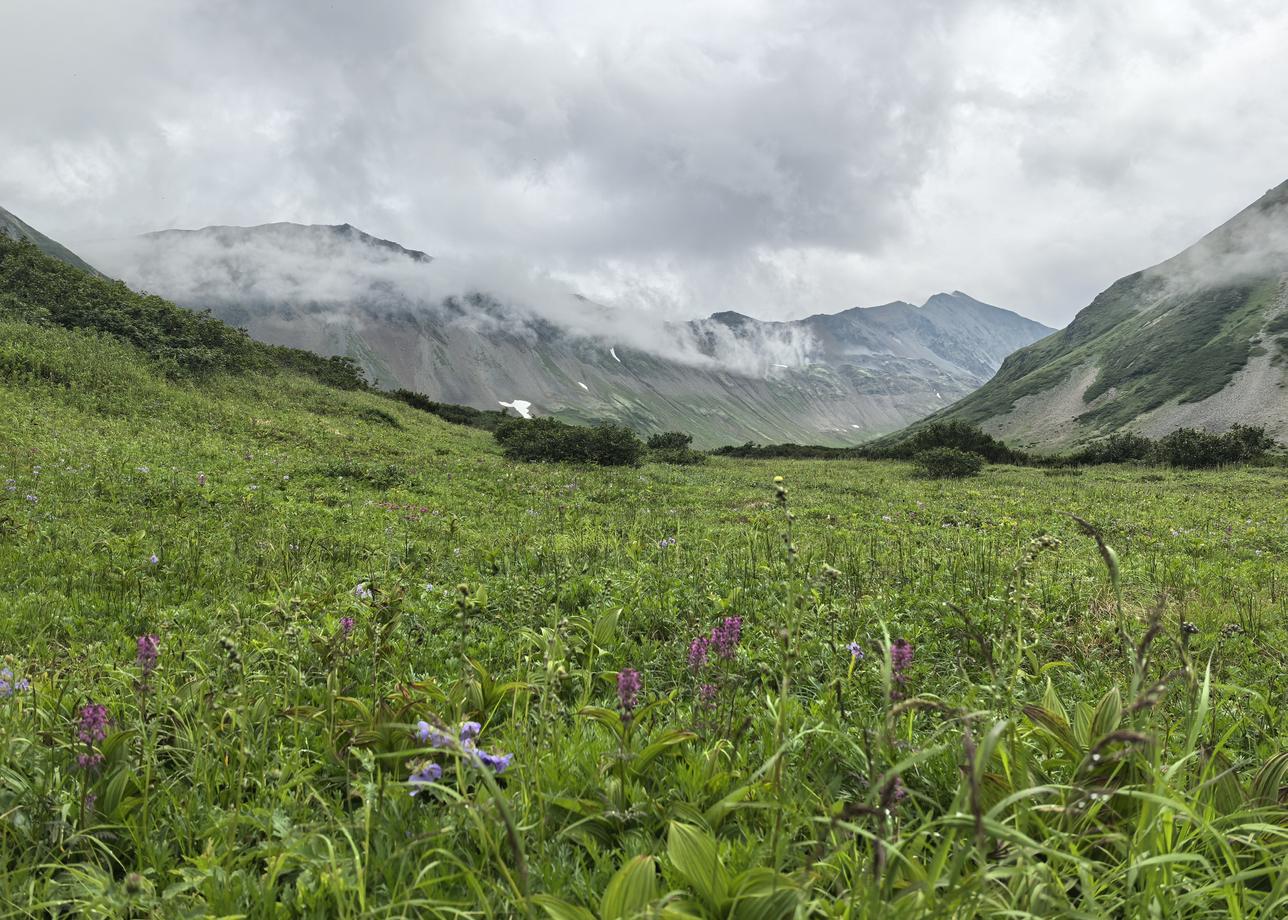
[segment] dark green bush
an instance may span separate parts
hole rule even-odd
[[[1170,465],[1191,469],[1211,468],[1223,465],[1255,461],[1276,445],[1262,427],[1236,425],[1222,436],[1190,428],[1179,428],[1157,441],[1156,452],[1159,460]]]
[[[985,458],[977,453],[964,451],[951,447],[935,447],[917,453],[912,459],[919,474],[925,477],[941,479],[945,478],[956,479],[978,475],[984,466]]]
[[[592,463],[602,465],[634,465],[639,463],[645,447],[631,430],[619,425],[609,424],[592,427],[574,426],[549,417],[530,420],[507,418],[493,432],[508,459],[527,461]]]
[[[976,454],[989,462],[1020,464],[1027,462],[1027,456],[988,434],[978,427],[964,422],[933,423],[915,431],[905,438],[884,449],[869,449],[868,456],[908,459],[927,451],[939,448],[950,448],[959,452]]]
[[[507,416],[503,410],[486,411],[466,406],[434,401],[419,393],[405,389],[397,389],[387,394],[391,398],[399,401],[419,410],[433,414],[450,423],[494,431]]]
[[[692,436],[682,432],[670,431],[651,435],[646,442],[646,446],[653,451],[669,449],[677,449],[681,450],[689,448],[692,442]]]
[[[1146,437],[1128,432],[1122,432],[1093,443],[1072,454],[1067,458],[1069,462],[1079,465],[1092,465],[1116,463],[1150,463],[1155,457],[1155,442]]]

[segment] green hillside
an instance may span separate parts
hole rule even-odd
[[[1288,617],[1283,581],[1288,476],[1276,469],[1189,473],[1109,467],[1074,476],[998,465],[967,482],[925,482],[895,462],[730,461],[617,469],[508,463],[490,437],[357,386],[339,364],[254,344],[207,319],[66,268],[23,245],[0,241],[0,573],[0,902],[5,916],[622,917],[1277,917],[1288,902],[1288,717],[1280,704]],[[1099,525],[1109,571],[1096,544],[1065,511]]]
[[[46,254],[67,264],[92,274],[100,274],[94,268],[66,247],[39,232],[7,210],[0,208],[0,236],[16,240],[26,240],[31,242]]]
[[[1288,431],[1287,337],[1282,336],[1288,316],[1284,280],[1288,275],[1288,183],[1282,184],[1188,250],[1156,267],[1120,279],[1093,300],[1066,328],[1009,356],[990,382],[948,408],[911,427],[952,419],[976,424],[1020,446],[1048,452],[1120,430],[1136,430],[1155,435],[1186,424],[1221,431],[1237,423],[1262,425],[1281,439]]]

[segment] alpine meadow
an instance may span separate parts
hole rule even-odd
[[[20,647],[3,663],[2,889],[11,912],[95,916],[461,914],[569,917],[880,916],[1276,916],[1286,903],[1284,628],[1288,478],[1281,467],[1215,472],[1112,466],[1064,469],[993,466],[979,479],[925,480],[897,461],[712,459],[700,465],[560,466],[506,461],[490,436],[371,392],[330,386],[290,365],[193,371],[161,360],[164,332],[140,346],[102,332],[65,327],[30,307],[43,290],[97,304],[99,321],[150,302],[12,242],[2,252],[10,311],[2,323],[6,486],[0,498],[3,633]],[[151,321],[173,331],[183,311],[160,303]]]
[[[1272,2],[1011,4],[1001,0],[654,4],[381,2],[343,5],[61,0],[0,11],[14,89],[0,100],[0,596],[0,919],[463,920],[1281,920],[1288,917],[1288,113],[1288,13]]]

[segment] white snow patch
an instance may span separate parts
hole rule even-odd
[[[520,399],[516,399],[511,402],[498,401],[502,407],[514,409],[519,415],[525,419],[531,419],[532,417],[530,410],[533,403]]]
[[[589,388],[584,382],[578,381],[578,385],[585,390],[589,392]]]
[[[861,426],[857,424],[852,424],[851,423],[850,428],[855,429],[861,429],[862,426]]]
[[[786,364],[782,364],[777,363],[770,365],[774,367],[785,368],[789,367],[790,366]]]
[[[943,397],[942,396],[937,390],[936,392],[936,397],[942,400]]]
[[[615,347],[610,347],[610,353],[612,357],[620,363],[621,363],[621,359],[617,355],[615,351]]]

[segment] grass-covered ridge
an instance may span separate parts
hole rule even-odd
[[[924,482],[899,462],[714,459],[702,466],[585,467],[507,462],[492,436],[367,390],[334,388],[279,364],[184,373],[124,339],[19,319],[0,315],[0,573],[0,902],[6,915],[154,916],[915,917],[1279,917],[1288,901],[1284,667],[1288,479],[1279,470],[1176,474],[1106,466],[1077,476],[997,465],[970,482]]]
[[[1121,278],[1096,297],[1066,328],[1010,355],[989,382],[953,405],[913,425],[912,429],[932,421],[965,421],[1007,438],[1019,433],[1038,452],[1070,447],[1100,436],[1131,429],[1134,422],[1157,411],[1203,401],[1223,391],[1254,358],[1268,353],[1272,361],[1281,361],[1287,252],[1283,251],[1284,227],[1288,226],[1288,183],[1284,183],[1185,251],[1155,267]],[[1267,419],[1221,415],[1236,410],[1215,408],[1212,426],[1221,431],[1232,423],[1263,424]]]

